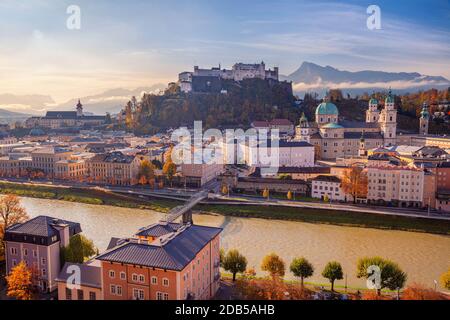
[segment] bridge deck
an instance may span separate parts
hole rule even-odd
[[[204,190],[203,190],[189,198],[187,202],[183,205],[172,208],[161,221],[168,222],[172,222],[174,221],[190,210],[201,201],[207,197],[208,195],[208,191]]]

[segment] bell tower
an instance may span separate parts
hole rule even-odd
[[[80,99],[79,99],[77,104],[76,107],[77,113],[77,117],[79,117],[83,116],[83,109],[82,105],[80,101]]]
[[[366,122],[369,123],[377,123],[379,119],[380,115],[380,113],[378,109],[378,100],[374,97],[372,97],[369,101],[369,107],[367,111],[366,112]]]
[[[395,101],[390,88],[388,95],[385,99],[385,104],[383,109],[380,114],[379,122],[381,130],[384,140],[384,146],[390,146],[396,144],[396,135],[397,115],[397,111],[395,108]]]
[[[419,120],[420,124],[419,133],[422,135],[427,135],[428,133],[429,125],[429,121],[430,115],[428,110],[428,106],[426,102],[424,102],[422,108],[420,115],[421,115],[420,119]]]

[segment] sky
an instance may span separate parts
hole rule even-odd
[[[450,4],[449,0],[407,1],[339,1],[261,0],[160,0],[141,1],[97,0],[93,1],[69,0],[0,0],[0,94],[27,95],[31,94],[50,95],[56,104],[77,97],[96,94],[108,89],[146,87],[156,83],[175,81],[179,72],[193,69],[194,64],[203,67],[221,66],[229,68],[236,62],[256,63],[263,60],[269,67],[278,66],[281,74],[291,74],[305,61],[352,71],[371,70],[417,72],[429,75],[440,75],[450,79]],[[369,30],[366,25],[368,5],[377,4],[381,10],[381,30]],[[66,13],[68,5],[78,5],[81,11],[81,29],[69,30],[65,24],[70,15]]]

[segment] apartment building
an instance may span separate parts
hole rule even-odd
[[[320,199],[324,200],[326,196],[330,201],[350,201],[354,198],[352,196],[345,193],[341,186],[341,180],[339,177],[330,175],[320,175],[311,180],[311,197]]]
[[[215,295],[219,287],[220,241],[219,236],[222,229],[218,228],[187,224],[180,224],[159,222],[142,229],[133,238],[123,239],[113,239],[108,249],[95,258],[101,262],[102,276],[102,291],[104,300],[180,300],[189,299],[210,299]]]
[[[21,156],[23,157],[13,156],[5,156],[0,158],[0,176],[5,177],[16,177],[25,176],[28,174],[28,170],[32,167],[32,161],[31,157]]]
[[[55,165],[58,161],[67,160],[71,158],[73,152],[69,149],[57,146],[50,146],[35,150],[31,152],[32,164],[32,168],[35,169],[40,170],[49,175],[54,177],[55,171]]]
[[[87,171],[87,167],[85,159],[69,159],[67,160],[62,160],[55,163],[55,178],[59,179],[70,180],[80,180],[86,177]]]
[[[65,263],[56,280],[58,287],[58,300],[103,300],[102,284],[101,279],[101,265],[99,260],[92,260],[83,264],[75,263]],[[70,278],[75,272],[78,272],[79,276],[79,283],[73,283]]]
[[[424,193],[424,170],[413,165],[405,165],[396,158],[389,157],[373,159],[369,156],[368,167],[368,194],[367,198],[369,203],[390,204],[405,207],[421,207],[425,206],[423,197]]]
[[[127,155],[116,151],[108,153],[98,154],[89,159],[87,164],[88,176],[94,182],[102,184],[125,185],[132,185],[137,184],[137,177],[141,161],[139,156]]]
[[[185,181],[187,185],[193,186],[200,187],[213,180],[217,178],[224,170],[224,164],[194,164],[196,163],[189,164],[184,164],[184,162],[181,166],[181,172],[182,176],[186,179]]]
[[[5,231],[4,241],[5,245],[6,271],[8,275],[12,268],[22,261],[30,268],[34,271],[37,276],[35,280],[35,284],[42,292],[54,291],[57,287],[56,279],[60,270],[60,248],[68,245],[70,237],[81,232],[81,228],[79,223],[58,219],[47,216],[39,216],[22,223],[14,224]]]
[[[260,143],[256,146],[248,146],[249,151],[247,152],[248,156],[247,164],[250,166],[260,167],[264,166],[262,157],[267,156],[267,157],[278,161],[278,167],[314,167],[314,146],[305,141],[295,141],[279,140],[278,144],[267,139],[267,143],[262,144]],[[278,152],[278,160],[276,156],[275,152]],[[277,165],[276,163],[272,163],[272,165]]]
[[[437,210],[444,212],[450,212],[450,162],[444,162],[436,166],[436,204],[435,206]]]

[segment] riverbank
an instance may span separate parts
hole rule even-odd
[[[132,208],[152,210],[160,212],[167,212],[172,208],[181,203],[171,200],[159,199],[150,202],[147,200],[136,197],[111,192],[107,192],[103,190],[78,188],[71,188],[35,185],[14,183],[4,182],[0,182],[0,194],[13,194],[22,197],[26,197],[75,202],[97,205],[107,205],[128,208]]]
[[[398,216],[382,215],[370,213],[364,213],[321,209],[286,207],[281,206],[233,205],[225,204],[199,204],[194,208],[201,213],[214,213],[227,216],[271,219],[303,222],[334,225],[404,231],[421,232],[437,234],[450,235],[450,221],[433,219]],[[165,213],[174,207],[182,203],[178,201],[154,198],[150,200],[128,195],[93,189],[71,188],[66,188],[50,186],[38,186],[25,184],[0,182],[0,194],[13,194],[23,197],[27,197],[60,200],[99,205],[106,205],[129,208],[147,209]]]

